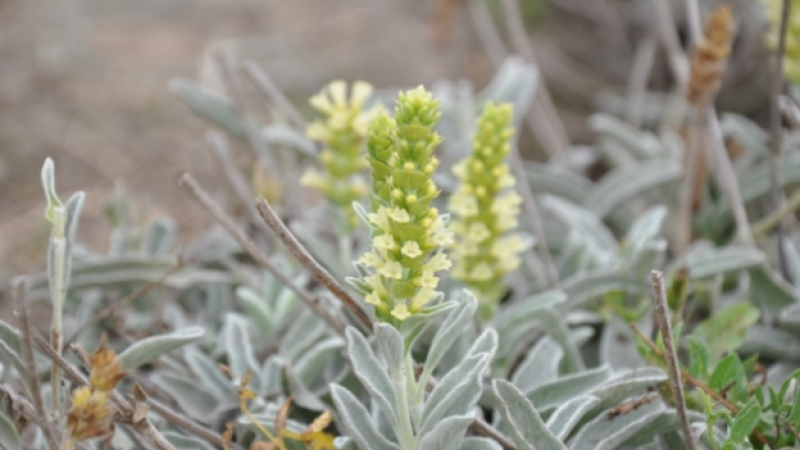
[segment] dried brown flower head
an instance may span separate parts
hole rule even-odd
[[[105,334],[101,338],[100,344],[93,354],[90,356],[89,361],[91,366],[90,379],[89,379],[91,387],[102,392],[108,392],[114,389],[119,381],[123,378],[125,374],[122,369],[122,362],[115,352],[107,346],[107,340]]]
[[[715,9],[706,24],[703,37],[697,44],[691,58],[690,73],[688,85],[688,100],[692,105],[699,106],[710,102],[719,89],[721,77],[725,70],[731,49],[731,43],[734,32],[732,9],[731,5],[724,5]]]
[[[112,432],[112,421],[115,410],[108,403],[108,393],[95,390],[87,386],[73,390],[72,401],[72,407],[67,417],[67,425],[70,437],[75,441],[79,441],[106,436]]]

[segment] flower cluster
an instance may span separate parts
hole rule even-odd
[[[352,203],[361,199],[367,193],[367,187],[357,174],[368,166],[363,154],[362,145],[366,136],[367,125],[372,112],[363,110],[364,103],[372,93],[372,85],[359,80],[353,84],[348,100],[346,82],[338,80],[332,82],[321,92],[310,99],[311,105],[326,116],[325,120],[311,123],[307,129],[307,134],[310,138],[325,143],[325,148],[318,156],[325,170],[309,169],[300,180],[302,184],[315,188],[346,215],[348,227],[353,227],[358,223],[351,207]]]
[[[109,403],[110,393],[124,375],[119,357],[106,344],[105,336],[102,337],[100,345],[89,359],[91,368],[88,386],[80,387],[73,391],[72,398],[72,407],[67,417],[67,421],[70,437],[73,441],[78,441],[105,436],[112,432],[111,424],[115,410]]]
[[[786,43],[783,64],[784,75],[789,82],[796,84],[800,84],[800,10],[796,2],[792,1],[789,13],[786,35]],[[765,0],[767,8],[767,16],[771,25],[769,33],[767,35],[767,42],[770,48],[777,49],[778,45],[783,2],[780,0]]]
[[[452,235],[436,208],[431,207],[431,203],[440,193],[431,178],[439,162],[432,154],[443,138],[432,129],[440,117],[439,101],[421,87],[399,94],[393,120],[383,111],[371,122],[368,132],[368,160],[372,168],[373,191],[372,196],[372,212],[367,215],[373,230],[372,248],[360,258],[359,263],[375,270],[363,279],[366,294],[365,301],[375,306],[378,319],[394,323],[401,321],[418,312],[441,294],[436,290],[439,280],[435,272],[450,269],[451,263],[441,248],[452,243]]]
[[[702,37],[696,45],[691,58],[687,98],[692,105],[699,106],[705,105],[712,101],[718,90],[724,73],[731,50],[731,44],[734,32],[733,17],[730,5],[724,5],[715,9],[707,21]]]
[[[450,227],[456,236],[456,243],[452,246],[451,255],[454,261],[453,277],[464,281],[482,302],[491,305],[498,300],[503,290],[503,276],[519,267],[520,261],[519,255],[526,247],[525,241],[517,234],[509,232],[517,228],[521,197],[515,192],[510,190],[516,183],[505,160],[510,150],[510,139],[514,132],[510,125],[513,108],[508,104],[497,105],[489,103],[485,106],[473,140],[473,154],[453,166],[453,171],[461,183],[450,198],[449,209],[454,217]]]

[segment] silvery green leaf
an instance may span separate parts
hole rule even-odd
[[[401,450],[398,446],[384,438],[371,421],[367,410],[348,390],[338,385],[331,386],[331,394],[340,417],[344,428],[347,432],[348,436],[353,439],[361,450]]]
[[[235,294],[241,307],[249,318],[254,321],[257,327],[261,333],[266,334],[270,333],[273,328],[273,319],[272,312],[267,303],[267,299],[263,297],[254,289],[248,286],[243,285],[236,288]]]
[[[211,120],[225,128],[230,134],[241,140],[246,139],[247,134],[240,121],[233,102],[226,97],[201,85],[195,81],[182,77],[177,77],[170,80],[168,86],[170,91],[178,96],[197,114]]]
[[[28,379],[26,366],[20,356],[15,353],[4,341],[0,341],[0,356],[2,356],[1,361],[8,363],[15,368],[20,377],[27,385]],[[2,375],[2,371],[0,371],[0,375]]]
[[[787,360],[800,361],[800,338],[789,332],[782,330],[770,328],[762,325],[757,324],[749,328],[746,333],[744,343],[740,346],[739,351],[744,354],[756,354],[768,358],[773,358],[779,360]]]
[[[164,374],[153,375],[159,386],[175,400],[183,411],[188,415],[199,422],[207,424],[211,416],[211,412],[215,409],[219,402],[212,394],[203,390],[198,387],[197,383],[182,377]]]
[[[587,393],[600,399],[600,402],[594,411],[597,412],[613,406],[625,399],[633,395],[640,395],[646,392],[648,388],[655,386],[667,380],[667,376],[661,368],[651,367],[645,367],[624,372],[609,380],[601,386],[596,387]]]
[[[371,222],[368,217],[368,213],[362,204],[356,201],[352,203],[352,207],[356,215],[360,220],[368,229],[371,229],[375,226]]]
[[[21,354],[21,344],[19,332],[9,324],[1,320],[0,321],[0,340],[7,345],[9,349],[19,358]]]
[[[486,368],[490,360],[490,355],[483,354],[468,357],[441,379],[426,400],[420,424],[420,434],[424,434],[431,430],[441,421],[450,416],[466,414],[474,408],[482,393],[480,379],[482,373]]]
[[[352,439],[346,436],[337,436],[334,440],[334,445],[336,449],[341,450],[359,450],[355,443]]]
[[[768,194],[770,191],[770,172],[769,161],[766,160],[750,168],[740,176],[740,189],[743,201],[748,202]],[[800,154],[796,153],[789,153],[784,156],[781,163],[779,179],[782,187],[796,183],[800,180]],[[726,202],[721,213],[728,213],[730,210],[730,205]]]
[[[620,290],[633,295],[648,295],[652,293],[650,283],[643,279],[634,279],[617,271],[604,268],[598,268],[585,273],[579,273],[563,281],[562,286],[568,297],[567,302],[557,309],[564,310],[572,309],[593,298],[613,290]]]
[[[616,450],[636,433],[649,426],[658,418],[664,407],[660,402],[652,402],[625,414],[621,414],[610,418],[605,414],[600,416],[582,428],[570,443],[570,450]]]
[[[780,314],[786,307],[796,304],[800,301],[800,296],[795,288],[784,280],[781,276],[771,269],[765,263],[751,268],[748,272],[750,279],[750,300],[762,309],[769,312],[774,315]]]
[[[235,313],[227,313],[224,318],[223,327],[221,332],[225,355],[234,380],[238,380],[243,376],[249,372],[255,373],[258,367],[249,330],[249,326],[245,317]]]
[[[511,381],[517,387],[524,393],[529,392],[541,385],[557,379],[560,362],[564,352],[562,348],[549,337],[545,336],[537,342],[535,346],[531,348],[526,357],[512,376]]]
[[[324,368],[329,364],[336,351],[344,347],[344,342],[339,336],[333,336],[318,342],[299,356],[292,366],[294,371],[297,375],[305,384],[309,385],[319,378],[322,373]]]
[[[584,372],[563,377],[555,381],[541,385],[525,395],[535,404],[540,412],[544,413],[561,405],[567,401],[579,395],[589,393],[596,389],[600,388],[611,378],[612,372],[608,366],[603,366],[598,368],[590,369]]]
[[[665,206],[660,205],[651,208],[644,213],[632,224],[625,237],[622,250],[622,254],[632,259],[647,243],[652,241],[658,237],[668,210]]]
[[[550,194],[567,199],[577,204],[586,204],[593,184],[592,182],[584,177],[573,172],[560,167],[549,164],[525,163],[525,166],[531,188],[536,192]]]
[[[318,155],[314,142],[293,128],[283,124],[276,123],[268,125],[263,128],[261,133],[263,138],[269,145],[289,148],[297,150],[306,156],[316,159]]]
[[[462,442],[467,429],[474,420],[472,416],[451,416],[437,422],[434,428],[428,432],[423,434],[419,446],[419,450],[453,450],[458,449]]]
[[[300,315],[291,326],[281,341],[279,351],[281,355],[290,360],[296,360],[305,351],[325,334],[327,330],[317,315],[305,308]]]
[[[222,399],[229,395],[232,391],[231,383],[222,373],[215,361],[214,361],[194,346],[188,346],[184,352],[184,358],[191,371],[196,375],[198,380],[218,399]]]
[[[163,433],[163,435],[169,443],[171,443],[178,450],[215,450],[215,447],[204,441],[198,438],[168,431]]]
[[[201,327],[188,327],[166,334],[152,336],[136,342],[124,350],[119,356],[122,362],[123,370],[129,370],[150,362],[175,349],[187,344],[198,340],[204,336],[205,330]]]
[[[0,448],[7,450],[23,450],[22,442],[13,421],[8,417],[3,409],[0,409]]]
[[[589,395],[583,395],[581,396],[576,396],[557,408],[550,417],[547,422],[548,429],[559,439],[565,441],[572,431],[585,415],[595,407],[600,402],[599,398]]]
[[[598,113],[592,115],[589,119],[588,123],[594,132],[617,142],[630,153],[630,155],[638,159],[649,159],[655,157],[661,153],[661,146],[657,138],[650,133],[643,132],[624,121],[611,115]]]
[[[150,255],[161,255],[166,253],[171,249],[174,244],[176,236],[176,223],[170,218],[165,216],[161,216],[148,223],[143,233],[141,250],[143,254]]]
[[[530,320],[538,316],[538,314],[543,308],[554,307],[563,303],[567,300],[567,296],[564,292],[556,290],[551,290],[535,294],[513,303],[507,307],[500,310],[495,320],[495,328],[503,334],[505,330],[519,326],[529,326]]]
[[[790,275],[792,280],[800,280],[800,252],[796,243],[790,239],[784,239],[783,242],[786,256],[786,260]]]
[[[395,409],[396,401],[394,383],[380,363],[363,335],[353,327],[348,327],[346,331],[347,339],[347,350],[355,375],[370,394],[372,398],[376,400],[381,409],[390,420],[396,423],[397,413]]]
[[[692,248],[686,258],[686,264],[689,270],[689,275],[691,279],[700,279],[726,272],[744,269],[758,265],[765,261],[765,257],[764,253],[757,249],[752,247],[730,245],[722,248],[715,248],[708,246],[696,246]]]
[[[470,357],[476,355],[480,355],[485,354],[490,356],[490,357],[494,355],[497,349],[498,343],[498,336],[496,331],[492,328],[486,328],[481,334],[473,343],[465,355],[465,357]]]
[[[515,387],[511,383],[497,378],[493,383],[493,390],[496,400],[497,408],[504,420],[508,425],[511,435],[520,450],[566,450],[566,446],[548,429],[531,402]]]
[[[600,341],[600,360],[602,364],[607,364],[616,369],[629,369],[641,367],[646,365],[639,351],[636,347],[636,340],[631,331],[629,324],[618,317],[614,316],[608,321],[603,329]]]
[[[495,441],[491,439],[478,437],[467,437],[461,442],[460,450],[502,450],[502,447]]]
[[[399,374],[403,369],[404,359],[405,353],[403,339],[394,327],[385,323],[376,323],[374,326],[374,333],[382,353],[389,366],[390,372]]]
[[[639,162],[632,166],[612,170],[597,182],[588,199],[586,204],[594,214],[601,218],[606,216],[617,206],[626,200],[662,184],[678,180],[683,173],[681,161],[667,158],[656,158],[650,160]]]
[[[563,199],[548,195],[543,195],[541,201],[542,206],[553,213],[561,221],[569,227],[580,231],[585,236],[591,239],[596,248],[597,252],[610,261],[617,250],[618,244],[610,230],[605,226],[597,215],[583,207]]]
[[[418,337],[431,322],[433,318],[450,310],[458,306],[459,302],[449,300],[421,310],[402,322],[398,328],[405,341],[405,348],[411,348]],[[438,301],[434,298],[433,302]]]
[[[362,278],[349,277],[345,277],[345,282],[358,292],[363,295],[367,295],[371,292],[372,288],[368,285],[362,281]],[[357,269],[360,265],[356,265]]]
[[[437,331],[430,346],[426,359],[424,369],[426,373],[432,373],[441,360],[444,355],[450,348],[463,330],[467,327],[469,323],[473,318],[477,309],[477,301],[472,293],[465,289],[463,295],[464,300],[459,305],[450,312],[445,320]]]
[[[564,352],[564,356],[561,362],[561,373],[566,375],[572,373],[581,372],[585,370],[585,366],[579,348],[571,337],[569,329],[559,313],[551,308],[544,308],[540,313],[550,336],[555,341],[560,345]]]
[[[284,364],[282,367],[284,377],[288,386],[288,390],[295,404],[301,407],[314,411],[322,412],[328,410],[328,406],[301,381],[288,364]]]
[[[286,364],[284,359],[277,355],[273,355],[264,362],[259,372],[260,387],[263,392],[272,392],[281,391],[282,375],[282,369]]]
[[[42,182],[47,202],[47,208],[45,212],[45,217],[52,223],[55,219],[54,212],[54,208],[62,206],[61,202],[58,198],[55,186],[54,164],[51,158],[48,157],[45,161],[42,168],[41,175]]]
[[[80,215],[85,199],[85,194],[83,191],[79,191],[70,196],[70,197],[65,204],[66,220],[65,229],[65,235],[67,239],[68,249],[70,251],[74,242],[80,217]]]

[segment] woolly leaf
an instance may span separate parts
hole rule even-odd
[[[124,350],[119,356],[122,362],[123,370],[129,370],[155,360],[161,356],[175,349],[187,344],[198,340],[204,336],[205,330],[200,327],[188,327],[166,334],[153,336],[136,342]]]
[[[493,381],[493,389],[498,409],[504,420],[508,425],[512,437],[520,450],[566,450],[566,446],[549,430],[529,400],[515,387],[505,380],[498,379]]]
[[[439,421],[432,430],[424,434],[419,445],[419,450],[451,450],[458,449],[463,440],[466,430],[474,419],[470,416],[452,416]]]
[[[348,436],[352,438],[361,450],[400,450],[399,447],[382,436],[370,419],[368,411],[364,407],[349,391],[338,385],[331,386],[331,394],[344,427],[347,431]]]
[[[363,335],[353,327],[348,327],[346,332],[347,338],[347,351],[355,374],[370,394],[376,401],[385,415],[392,421],[396,420],[397,413],[395,409],[396,402],[394,385],[389,376],[383,368]]]

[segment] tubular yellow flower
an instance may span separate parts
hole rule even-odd
[[[786,40],[786,46],[784,56],[783,67],[784,75],[789,82],[796,84],[800,84],[800,6],[797,2],[792,1],[787,25]],[[767,42],[770,48],[776,49],[778,46],[778,35],[780,27],[782,4],[782,0],[765,0],[767,8],[767,17],[770,23],[770,29],[767,35]]]
[[[368,166],[362,147],[367,134],[368,119],[373,115],[373,110],[363,111],[363,105],[372,93],[372,85],[359,80],[353,84],[349,98],[347,96],[347,84],[339,80],[330,83],[321,92],[310,99],[311,105],[326,116],[325,120],[311,123],[306,130],[308,136],[325,144],[326,148],[319,154],[319,160],[325,171],[310,169],[301,177],[301,183],[319,191],[346,216],[347,226],[351,228],[357,225],[357,219],[351,207],[352,203],[361,199],[366,194],[366,186],[357,174]]]
[[[434,273],[451,268],[451,263],[442,251],[442,245],[452,241],[452,236],[445,223],[430,203],[440,193],[430,177],[439,162],[432,155],[442,138],[432,129],[440,117],[438,101],[420,87],[398,95],[394,120],[384,113],[379,113],[369,126],[367,146],[369,162],[372,168],[372,212],[368,214],[373,234],[373,248],[358,261],[375,271],[363,278],[361,285],[366,296],[365,301],[376,306],[376,316],[381,320],[396,324],[421,311],[441,294],[436,289],[439,279]]]
[[[473,154],[453,166],[453,171],[460,182],[459,186],[449,199],[449,209],[454,217],[451,227],[457,237],[450,247],[455,266],[453,277],[464,281],[481,302],[484,311],[492,311],[503,292],[505,274],[518,268],[520,260],[518,256],[526,247],[523,239],[516,234],[506,232],[516,229],[521,200],[519,195],[507,189],[515,185],[515,181],[505,160],[510,150],[512,107],[508,104],[490,104],[486,105],[478,122],[473,142]]]

